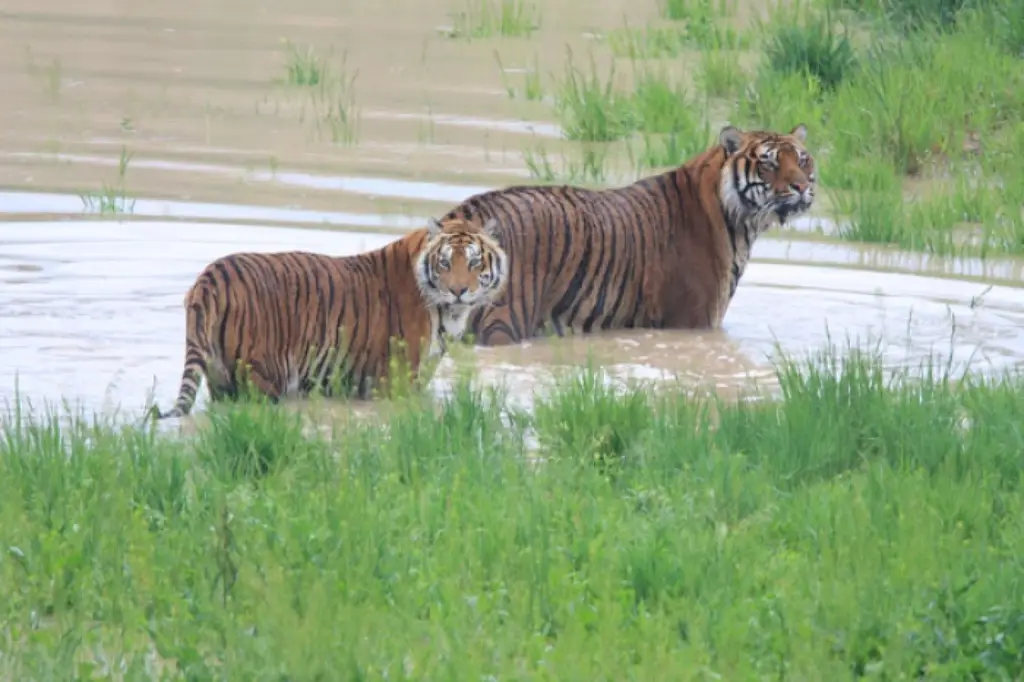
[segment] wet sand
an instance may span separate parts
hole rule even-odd
[[[37,404],[65,399],[91,410],[139,410],[155,382],[155,399],[166,404],[176,392],[183,354],[183,294],[207,261],[232,251],[305,248],[339,254],[377,247],[475,192],[530,179],[522,152],[543,146],[555,159],[565,146],[551,108],[551,74],[561,74],[569,48],[580,65],[593,53],[601,69],[611,63],[610,51],[594,37],[615,28],[658,23],[657,2],[541,3],[541,28],[529,38],[450,39],[443,35],[467,2],[442,0],[359,3],[349,0],[158,2],[80,4],[59,0],[42,5],[11,0],[0,11],[0,85],[6,97],[0,112],[0,400],[13,398],[16,376],[21,394]],[[674,381],[711,390],[737,391],[772,379],[769,357],[776,341],[789,353],[818,350],[828,339],[878,341],[892,366],[914,365],[932,351],[989,372],[1024,363],[1024,291],[1011,287],[1024,279],[1022,262],[945,259],[829,243],[788,233],[760,241],[721,332],[709,333],[632,331],[569,339],[541,339],[511,348],[474,348],[469,356],[484,380],[507,383],[514,399],[526,401],[554,370],[593,359],[616,377]],[[334,90],[286,86],[289,43],[326,58]],[[351,76],[355,139],[340,139],[324,107],[340,100],[336,78]],[[546,94],[540,102],[508,97],[536,65]],[[113,221],[98,209],[103,194],[126,195],[132,214]],[[431,388],[443,394],[456,367],[447,359]],[[690,59],[665,59],[664,68],[685,80]],[[741,23],[765,3],[743,0],[734,20]],[[794,226],[807,232],[824,222],[819,213]],[[628,80],[633,68],[620,58],[618,73]]]

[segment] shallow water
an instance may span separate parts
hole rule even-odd
[[[230,224],[147,221],[122,222],[41,221],[0,223],[0,359],[0,398],[12,399],[16,382],[21,395],[36,404],[63,398],[90,411],[138,413],[155,385],[154,398],[163,406],[174,399],[183,359],[184,293],[207,261],[237,250],[311,249],[341,255],[378,247],[396,237],[382,234]],[[515,402],[527,402],[555,370],[594,360],[616,379],[679,380],[689,386],[729,392],[772,383],[771,355],[776,341],[785,352],[798,355],[847,338],[878,342],[891,365],[914,365],[933,353],[948,357],[957,365],[970,361],[980,371],[998,371],[1024,362],[1024,295],[1017,289],[933,277],[825,266],[797,261],[767,263],[756,258],[745,276],[721,331],[703,333],[635,330],[564,339],[536,339],[518,346],[471,349],[470,359],[485,382],[505,384]],[[442,394],[450,384],[456,364],[447,359],[431,386]],[[766,239],[760,252],[782,252],[787,243]]]
[[[139,410],[156,381],[155,398],[164,405],[176,392],[183,354],[183,295],[208,260],[233,251],[305,248],[342,254],[379,246],[475,192],[530,179],[523,152],[545,150],[557,168],[565,145],[551,107],[552,77],[562,74],[569,49],[584,68],[592,53],[603,74],[612,60],[597,35],[658,20],[658,0],[540,3],[541,29],[529,38],[448,39],[445,30],[474,0],[390,0],[378,4],[344,0],[231,0],[92,4],[6,0],[0,25],[0,215],[0,399],[12,399],[17,375],[20,393],[34,402],[68,400],[90,410]],[[593,359],[619,378],[680,379],[688,385],[730,392],[772,379],[769,355],[776,340],[790,353],[819,349],[828,337],[878,340],[892,366],[914,364],[933,351],[990,372],[1024,361],[1024,292],[1005,286],[1024,280],[1021,262],[947,259],[780,237],[761,240],[722,330],[714,333],[624,332],[472,350],[470,357],[485,380],[506,383],[517,400],[528,400],[553,369]],[[286,86],[289,42],[326,58],[329,83],[354,75],[350,100],[336,90]],[[124,222],[97,221],[100,198],[124,194],[132,216]],[[354,140],[338,136],[326,106],[343,100],[353,117]],[[536,68],[545,96],[536,102],[508,95]],[[667,74],[687,80],[696,61],[684,56],[662,62]],[[742,24],[767,4],[760,0],[739,0],[734,24]],[[822,215],[811,215],[792,226],[797,230],[830,232]],[[446,359],[432,388],[443,394],[455,367]],[[627,60],[619,60],[617,73],[628,80],[634,72]],[[997,283],[979,299],[986,286],[968,278]],[[622,177],[636,171],[612,167]]]

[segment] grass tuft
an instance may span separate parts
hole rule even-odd
[[[312,46],[307,46],[300,48],[289,41],[286,44],[287,50],[285,83],[290,86],[301,87],[315,87],[325,83],[329,76],[329,66],[326,59],[317,54]]]
[[[614,63],[610,68],[607,77],[601,77],[592,56],[589,75],[575,66],[570,51],[565,67],[564,78],[556,84],[555,107],[562,120],[562,126],[566,139],[587,142],[609,142],[627,137],[635,128],[635,113],[630,97],[616,89]]]
[[[784,24],[775,29],[765,48],[768,67],[775,71],[787,74],[807,74],[815,78],[824,90],[834,90],[856,69],[857,61],[852,45],[845,33],[841,35],[835,32],[830,17],[827,15],[810,20],[806,25]]]
[[[497,36],[512,37],[529,37],[541,27],[541,14],[538,8],[522,0],[466,0],[464,7],[454,14],[455,24],[449,36],[453,38],[476,39],[489,38]]]
[[[102,215],[118,215],[133,214],[136,200],[129,196],[125,187],[125,181],[130,161],[133,155],[126,147],[122,146],[118,162],[118,180],[116,184],[110,185],[104,183],[100,191],[80,193],[79,197],[82,202],[84,211],[98,213]]]
[[[348,67],[347,52],[342,53],[339,63],[333,67],[329,58],[320,56],[308,45],[303,51],[288,43],[288,55],[286,85],[308,93],[308,98],[303,104],[300,120],[305,120],[307,102],[312,111],[313,127],[318,137],[327,137],[333,144],[352,145],[357,141],[360,114],[355,95],[355,86],[359,71]]]

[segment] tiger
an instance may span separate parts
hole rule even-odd
[[[499,218],[501,225],[496,235],[509,255],[509,283],[499,301],[471,313],[469,330],[478,346],[513,344],[553,331],[556,335],[624,328],[711,329],[720,327],[748,263],[755,240],[770,227],[810,210],[816,193],[816,162],[805,146],[807,129],[801,122],[787,134],[764,130],[742,130],[729,124],[721,129],[716,143],[672,170],[640,179],[627,186],[597,190],[568,185],[555,186],[533,185],[512,186],[471,195],[444,215],[445,219]]]
[[[157,419],[187,416],[193,407],[202,377],[206,378],[211,401],[237,397],[243,380],[273,402],[286,395],[307,396],[315,389],[330,397],[344,391],[351,397],[366,399],[387,378],[397,343],[404,346],[408,371],[415,376],[425,351],[426,359],[441,358],[451,341],[462,339],[470,312],[500,297],[508,280],[508,256],[496,239],[498,220],[491,218],[480,225],[468,219],[428,219],[426,225],[376,250],[340,258],[302,251],[270,253],[236,252],[213,261],[203,269],[185,296],[186,319],[185,360],[177,401],[169,411],[150,410]]]

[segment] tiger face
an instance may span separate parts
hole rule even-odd
[[[799,123],[788,135],[765,131],[742,131],[732,126],[724,127],[718,138],[727,155],[721,177],[721,196],[726,209],[741,216],[754,216],[758,223],[767,223],[774,216],[783,224],[791,217],[808,211],[813,205],[816,181],[815,161],[804,145],[807,131],[805,125]]]
[[[441,305],[458,308],[470,308],[489,303],[502,294],[507,281],[508,257],[496,239],[497,220],[491,218],[481,228],[471,221],[460,219],[440,221],[430,217],[427,227],[427,243],[419,255],[416,270],[419,287],[428,305]]]

